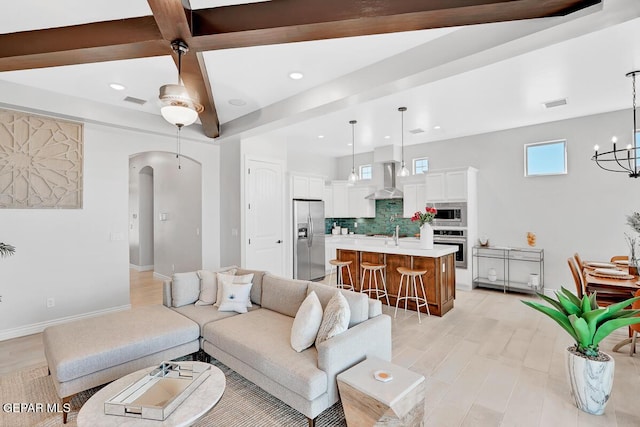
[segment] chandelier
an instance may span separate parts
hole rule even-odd
[[[638,155],[638,145],[636,142],[637,126],[636,111],[636,75],[640,73],[640,69],[626,74],[627,77],[632,77],[632,94],[633,102],[632,106],[633,118],[633,127],[631,135],[631,142],[627,144],[624,148],[619,148],[617,145],[618,140],[616,136],[612,137],[612,149],[608,151],[599,152],[599,146],[595,144],[594,148],[595,152],[591,159],[601,168],[607,171],[627,173],[629,177],[638,178],[640,175],[640,158]]]

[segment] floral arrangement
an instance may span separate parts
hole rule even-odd
[[[415,212],[413,216],[411,217],[411,221],[419,221],[420,228],[426,223],[431,223],[435,217],[437,213],[437,208],[427,206],[424,213],[419,211]]]

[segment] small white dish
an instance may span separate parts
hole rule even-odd
[[[615,267],[615,265],[611,263],[603,262],[587,262],[586,264],[591,267],[606,268],[611,268]]]
[[[390,372],[382,370],[379,370],[374,372],[374,378],[379,381],[384,382],[388,382],[392,380],[393,378],[392,374]]]
[[[594,270],[594,271],[601,274],[613,276],[626,276],[629,274],[628,273],[621,270],[614,269],[598,268]]]

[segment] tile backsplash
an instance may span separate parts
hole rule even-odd
[[[393,234],[396,225],[400,225],[400,235],[407,235],[412,236],[419,233],[419,226],[417,222],[413,222],[408,218],[403,218],[403,199],[392,199],[388,200],[376,200],[376,214],[375,218],[325,218],[325,230],[327,234],[331,234],[331,230],[334,222],[339,226],[354,232],[356,234],[384,234],[389,235]],[[389,220],[394,215],[394,221]],[[357,227],[354,227],[354,223],[357,223]]]

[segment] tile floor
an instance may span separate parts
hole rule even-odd
[[[454,309],[442,318],[431,316],[418,325],[416,313],[400,311],[393,323],[393,362],[425,375],[427,382],[425,425],[441,427],[458,426],[559,426],[566,427],[579,426],[640,427],[640,355],[629,357],[627,353],[615,353],[616,369],[613,393],[604,416],[593,416],[579,411],[571,401],[564,371],[564,349],[572,343],[569,336],[545,316],[523,305],[519,299],[530,297],[487,290],[475,290],[471,292],[458,291]],[[12,370],[44,363],[40,334],[0,342],[0,375]],[[161,303],[161,282],[153,279],[150,272],[132,272],[132,301],[141,302],[136,293],[144,292],[148,303]],[[601,348],[607,352],[618,341],[626,337],[626,329],[621,329],[605,340]],[[393,316],[393,308],[384,306],[384,312]]]

